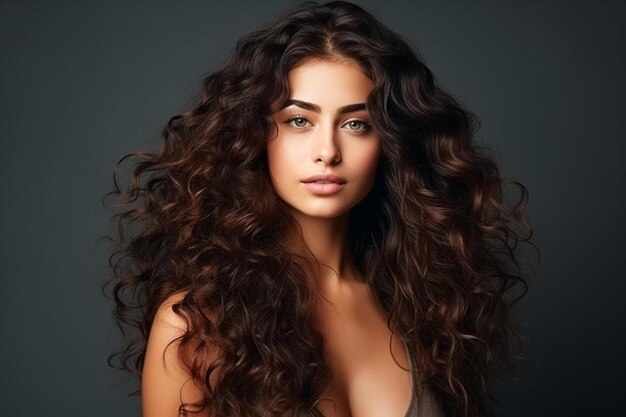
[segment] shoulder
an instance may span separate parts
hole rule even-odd
[[[181,291],[169,296],[159,307],[155,315],[151,331],[151,335],[156,331],[160,333],[165,333],[171,336],[184,334],[187,330],[187,324],[183,317],[173,310],[173,305],[182,301],[187,292],[185,291]]]
[[[196,386],[189,371],[180,358],[178,339],[188,330],[185,319],[174,311],[172,306],[182,300],[185,295],[184,291],[170,296],[160,305],[155,315],[148,339],[145,354],[141,383],[142,417],[162,417],[178,415],[180,404],[198,401],[202,398],[202,390]]]
[[[147,350],[155,351],[155,347],[162,348],[164,343],[170,343],[176,341],[176,339],[185,334],[188,329],[187,323],[184,317],[174,311],[173,306],[181,301],[187,292],[179,292],[170,296],[160,305],[155,314],[148,338]]]

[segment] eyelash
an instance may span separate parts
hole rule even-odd
[[[364,127],[361,129],[349,129],[355,132],[366,132],[370,130],[371,128],[371,124],[363,120],[355,119],[356,120],[351,120],[346,123],[346,124],[354,122],[359,122]],[[291,124],[294,120],[301,119],[303,119],[310,123],[310,122],[305,116],[301,115],[295,115],[288,119],[287,123]],[[306,129],[306,127],[300,127],[292,125],[291,126],[296,129],[301,130]]]

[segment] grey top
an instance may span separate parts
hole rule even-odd
[[[434,399],[428,385],[423,385],[419,387],[415,387],[415,361],[405,342],[404,345],[410,365],[411,382],[412,392],[410,403],[404,417],[444,417],[444,415],[439,404]],[[421,394],[421,398],[417,397]]]
[[[418,387],[415,386],[415,369],[416,367],[414,359],[405,342],[404,345],[410,365],[411,383],[412,390],[411,399],[406,413],[402,416],[397,417],[444,417],[444,415],[439,404],[435,400],[432,395],[431,391],[427,385],[423,385]],[[309,412],[304,412],[306,413],[297,414],[298,417],[314,415]],[[318,409],[314,407],[315,411],[318,415],[323,415]]]

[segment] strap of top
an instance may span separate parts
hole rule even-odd
[[[417,401],[414,372],[415,366],[412,356],[408,348],[408,346],[405,341],[404,344],[410,369],[411,391],[411,399],[408,407],[404,417],[408,417],[417,416],[417,408],[416,410]]]
[[[416,376],[416,366],[415,361],[406,343],[404,343],[410,365],[411,382],[412,392],[411,400],[407,411],[404,417],[445,417],[441,408],[437,401],[434,398],[428,385],[424,384],[418,387],[415,386]]]

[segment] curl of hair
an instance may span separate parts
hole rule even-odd
[[[307,58],[356,61],[375,86],[366,103],[383,143],[377,179],[371,193],[350,212],[350,244],[359,270],[389,317],[387,325],[409,345],[417,360],[419,383],[428,383],[447,416],[493,416],[491,380],[512,374],[512,360],[524,339],[515,327],[511,309],[529,289],[519,269],[516,249],[519,242],[530,242],[532,228],[523,213],[528,191],[519,182],[503,178],[487,149],[473,142],[479,121],[440,87],[418,53],[409,44],[360,7],[346,2],[305,3],[284,14],[276,21],[241,38],[225,64],[204,79],[201,93],[191,109],[171,118],[164,129],[159,152],[132,152],[117,163],[135,159],[130,184],[121,188],[116,169],[112,194],[118,197],[118,235],[110,263],[113,273],[114,316],[123,330],[135,331],[125,347],[108,359],[111,364],[141,376],[148,335],[158,307],[171,295],[184,291],[184,298],[172,308],[187,321],[189,329],[180,339],[179,354],[205,395],[201,403],[181,405],[181,413],[211,409],[213,416],[283,415],[294,408],[315,416],[314,402],[333,374],[323,358],[324,338],[314,325],[315,301],[307,285],[306,274],[279,236],[286,226],[298,230],[285,204],[277,196],[270,182],[265,148],[277,131],[270,116],[289,99],[287,72]],[[503,192],[506,184],[516,185],[522,194],[516,204],[507,204]],[[219,347],[220,359],[211,363],[205,359],[212,348]],[[519,283],[523,293],[510,301],[506,296]],[[218,383],[211,385],[209,377],[219,369]],[[519,225],[527,229],[525,236],[514,229]]]

